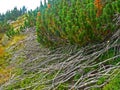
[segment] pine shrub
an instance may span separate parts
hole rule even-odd
[[[101,42],[105,40],[108,40],[111,35],[120,27],[116,26],[115,21],[113,21],[114,17],[116,13],[120,14],[120,0],[111,0],[106,2],[101,0],[48,0],[48,3],[41,4],[40,9],[37,16],[36,24],[36,28],[38,39],[38,41],[42,44],[47,47],[49,47],[53,46],[54,47],[69,44],[77,44],[81,46],[85,46],[85,45],[97,43]]]

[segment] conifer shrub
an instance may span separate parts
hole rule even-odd
[[[31,11],[31,13],[29,10],[28,15],[26,15],[27,20],[26,20],[24,24],[25,24],[25,29],[27,27],[31,27],[35,26],[36,22],[35,18],[36,19],[35,17],[37,16],[34,14],[35,13]]]
[[[102,0],[48,0],[48,3],[45,2],[43,6],[41,3],[41,9],[38,13],[37,17],[36,28],[38,39],[38,41],[42,44],[47,47],[52,46],[54,47],[62,45],[71,44],[77,44],[81,46],[84,46],[88,44],[92,44],[101,42],[105,40],[108,40],[111,35],[115,32],[115,30],[119,28],[120,27],[116,26],[115,21],[113,21],[114,17],[116,13],[120,14],[120,0],[111,0],[107,2],[103,2]]]

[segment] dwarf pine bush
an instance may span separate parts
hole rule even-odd
[[[38,39],[39,42],[48,47],[51,46],[58,46],[68,44],[77,44],[81,46],[84,46],[88,44],[97,43],[101,42],[105,40],[108,40],[111,35],[115,32],[115,30],[119,28],[120,27],[116,26],[115,21],[113,21],[114,17],[116,13],[120,14],[120,0],[112,0],[104,2],[101,0],[48,0],[48,3],[44,2],[46,3],[43,5],[41,3],[41,9],[38,13],[37,17],[36,28]]]

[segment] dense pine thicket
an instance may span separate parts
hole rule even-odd
[[[57,46],[65,44],[77,44],[81,46],[83,46],[87,44],[98,43],[109,39],[109,38],[119,27],[115,25],[115,20],[112,20],[115,18],[115,14],[119,14],[120,12],[120,0],[110,0],[106,1],[100,0],[59,0],[48,0],[48,3],[45,3],[43,6],[41,3],[41,9],[38,13],[37,18],[37,23],[36,30],[37,28],[38,41],[47,47],[52,46]]]

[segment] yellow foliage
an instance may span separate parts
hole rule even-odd
[[[7,47],[9,47],[16,44],[17,43],[25,38],[25,36],[23,35],[16,35],[18,36],[14,36],[10,42]]]
[[[21,26],[23,27],[26,20],[27,20],[26,15],[24,15],[20,17],[19,16],[17,20],[10,23],[10,26],[14,28],[14,30],[19,30]]]
[[[9,80],[12,75],[12,73],[11,73],[13,68],[11,67],[7,68],[4,68],[0,69],[0,84],[2,84]]]
[[[4,49],[1,45],[0,48],[0,57],[4,55]]]
[[[11,67],[7,67],[9,66],[6,60],[7,54],[7,52],[5,52],[5,48],[6,49],[12,46],[13,45],[17,44],[18,43],[23,40],[24,40],[25,36],[26,35],[15,35],[17,36],[13,36],[8,42],[7,45],[3,47],[4,46],[0,45],[0,85],[6,82],[11,78],[13,69],[15,68]],[[25,18],[21,19],[22,17],[18,19],[15,23],[14,23],[10,25],[16,26],[14,28],[14,31],[16,27],[18,27],[22,26],[25,20]],[[5,42],[3,38],[2,40],[0,40],[1,45],[3,41],[4,42]]]
[[[5,52],[5,49],[11,47],[11,46],[16,44],[23,40],[25,37],[25,35],[17,35],[13,37],[12,37],[6,46],[2,47],[4,46],[0,45],[0,85],[8,81],[11,77],[13,75],[12,72],[14,68],[14,66],[8,67],[9,66],[7,62],[5,57],[7,57],[7,52]]]

